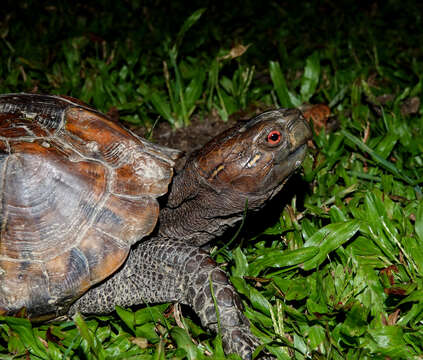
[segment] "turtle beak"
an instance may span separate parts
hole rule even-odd
[[[307,142],[311,139],[312,135],[310,127],[300,111],[296,109],[291,109],[291,114],[287,115],[292,119],[288,119],[286,124],[286,128],[288,139],[288,144],[289,152],[286,158],[286,154],[280,153],[279,156],[280,158],[275,161],[278,163],[283,163],[288,169],[298,168],[305,156],[307,148]]]

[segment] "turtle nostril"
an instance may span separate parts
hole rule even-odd
[[[286,128],[288,131],[292,131],[297,125],[297,124],[302,122],[304,121],[300,113],[298,113],[290,119],[289,119],[287,123]]]
[[[312,134],[310,128],[308,124],[303,118],[300,118],[295,121],[293,121],[289,124],[288,125],[289,141],[293,148],[295,148],[305,143],[310,139]]]

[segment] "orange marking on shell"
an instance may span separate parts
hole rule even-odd
[[[18,137],[43,137],[48,136],[48,132],[38,123],[31,118],[22,117],[21,115],[17,114],[10,114],[0,113],[0,136],[5,137],[11,139]]]
[[[120,197],[115,195],[111,195],[106,202],[93,223],[93,227],[117,239],[120,239],[123,246],[130,246],[151,232],[154,228],[158,218],[159,208],[157,201],[153,198],[147,196],[134,200]]]
[[[143,178],[137,177],[134,169],[132,165],[126,164],[116,169],[115,174],[115,178],[113,182],[112,188],[112,192],[118,194],[134,195],[138,195],[141,193],[146,193],[149,191],[140,191],[144,184]]]
[[[145,194],[153,196],[159,196],[167,192],[167,186],[172,176],[173,169],[165,162],[153,157],[146,153],[134,157],[130,164],[126,164],[121,166],[115,170],[115,177],[112,186],[111,191],[116,194],[133,195],[135,196]]]
[[[103,146],[119,141],[131,139],[135,140],[137,139],[119,125],[109,120],[103,115],[80,108],[72,107],[67,110],[66,117],[67,120],[65,129],[87,142],[95,141],[101,146]]]
[[[83,253],[78,250],[73,248],[66,252],[45,263],[46,271],[49,277],[49,292],[52,298],[56,300],[57,304],[64,301],[60,299],[68,298],[75,299],[89,289],[91,285],[90,274],[88,264]]]
[[[63,138],[84,155],[98,159],[105,162],[115,170],[115,176],[111,188],[112,193],[133,196],[146,194],[157,197],[167,192],[167,188],[173,173],[172,163],[164,160],[157,156],[157,150],[148,144],[143,142],[118,125],[108,120],[103,116],[84,109],[72,108],[67,111],[66,130],[76,136],[68,136],[64,133]]]
[[[0,151],[4,153],[7,153],[8,149],[7,145],[5,141],[0,140]]]
[[[127,257],[129,252],[129,247],[123,247],[112,238],[106,234],[94,229],[90,229],[78,247],[85,255],[87,259],[89,267],[91,284],[97,283],[116,271],[120,267]]]

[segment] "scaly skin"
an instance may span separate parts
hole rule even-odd
[[[249,359],[258,341],[251,333],[248,321],[242,312],[241,300],[228,280],[226,275],[204,251],[196,247],[180,242],[162,240],[157,239],[143,243],[132,251],[125,266],[107,281],[92,289],[76,302],[70,309],[70,313],[77,311],[84,313],[107,313],[113,311],[116,305],[129,306],[133,304],[171,302],[177,302],[191,306],[199,317],[203,325],[216,332],[217,326],[216,310],[210,288],[210,283],[213,283],[213,290],[221,323],[223,344],[227,353],[237,352],[245,359]]]

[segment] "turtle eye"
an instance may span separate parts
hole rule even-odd
[[[274,130],[270,132],[269,133],[267,136],[267,142],[271,145],[275,145],[279,144],[282,138],[280,131],[276,130]]]

